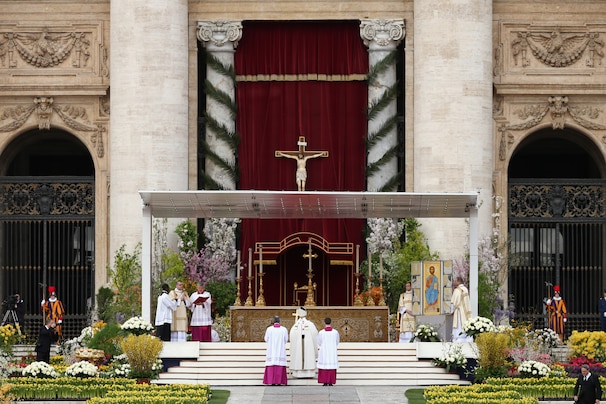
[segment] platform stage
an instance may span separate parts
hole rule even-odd
[[[324,318],[331,317],[333,328],[339,331],[341,342],[388,342],[389,335],[388,330],[388,321],[389,311],[387,306],[314,306],[306,307],[308,319],[314,322],[319,332],[324,326]],[[277,315],[281,317],[281,324],[290,330],[295,321],[296,306],[230,306],[231,316],[231,342],[263,342],[266,328],[272,324],[273,317]]]

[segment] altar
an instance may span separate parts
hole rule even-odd
[[[389,337],[388,326],[388,307],[384,306],[312,306],[306,307],[308,319],[314,323],[319,331],[324,327],[323,319],[329,316],[332,320],[332,326],[340,333],[340,342],[388,342]],[[231,306],[231,342],[263,342],[266,329],[271,325],[274,316],[280,316],[282,325],[289,330],[294,325],[295,319],[296,306]]]

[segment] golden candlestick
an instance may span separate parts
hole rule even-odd
[[[368,293],[367,306],[375,306],[374,300],[372,296],[372,281],[370,276],[369,275],[368,282]]]
[[[253,277],[251,276],[249,276],[247,277],[248,281],[248,295],[247,299],[245,303],[245,306],[254,306],[253,300],[252,297],[252,291],[251,284]]]
[[[356,285],[354,299],[354,306],[363,306],[364,304],[361,298],[359,287],[359,279],[361,274],[358,272],[355,273],[356,281]]]
[[[263,295],[264,291],[263,286],[263,278],[264,274],[263,272],[259,272],[258,274],[259,278],[259,295],[256,304],[256,306],[265,306],[266,304],[265,299]]]
[[[379,278],[380,284],[380,298],[378,304],[378,306],[386,306],[383,289],[383,278],[381,277]]]
[[[236,279],[237,285],[237,295],[236,299],[234,303],[234,306],[242,306],[242,302],[240,298],[241,297],[240,286],[242,278],[243,277],[239,277]]]

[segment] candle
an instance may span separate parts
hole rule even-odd
[[[237,253],[237,279],[239,279],[241,274],[240,275],[241,265],[241,251],[238,250]]]
[[[368,252],[368,275],[369,281],[371,277],[372,265],[372,255],[369,247]]]
[[[248,277],[251,277],[252,275],[252,248],[249,248],[249,255],[248,272]]]
[[[263,271],[263,260],[262,251],[262,247],[260,247],[259,250],[259,261],[260,263],[259,268],[260,268],[259,270],[262,275]]]
[[[356,274],[359,274],[359,251],[360,245],[356,245]]]

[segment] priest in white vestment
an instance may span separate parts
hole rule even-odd
[[[188,295],[184,288],[183,282],[177,280],[175,288],[169,293],[169,297],[176,302],[177,309],[173,313],[173,321],[171,327],[171,342],[186,342],[187,338],[187,333],[189,325],[187,314],[187,307],[189,307],[191,303]]]
[[[451,299],[451,309],[453,314],[452,337],[452,342],[472,342],[473,338],[466,335],[463,331],[463,325],[467,320],[471,318],[471,307],[468,288],[463,284],[462,278],[458,277],[454,281],[454,285],[455,287]]]
[[[333,329],[330,318],[326,318],[324,321],[325,325],[324,329],[319,332],[317,339],[319,348],[318,361],[318,383],[323,383],[324,386],[333,386],[336,382],[336,375],[338,367],[339,367],[337,349],[340,339],[338,331]]]
[[[212,342],[211,328],[213,321],[211,312],[212,302],[211,294],[205,290],[206,285],[203,283],[197,283],[197,291],[191,294],[190,299],[191,304],[189,307],[192,312],[191,322],[190,323],[192,335],[192,341]]]
[[[317,351],[318,351],[317,342],[318,331],[314,323],[307,319],[307,311],[303,308],[298,308],[296,314],[298,318],[290,331],[290,369],[293,376],[299,378],[315,378]]]
[[[266,329],[264,339],[267,344],[266,351],[265,371],[264,373],[263,384],[272,385],[287,385],[287,371],[286,346],[289,336],[288,330],[280,324],[280,316],[275,316],[273,320],[273,324]]]
[[[415,318],[413,315],[413,293],[411,283],[407,281],[406,286],[406,290],[401,294],[399,299],[398,310],[400,333],[399,342],[404,343],[410,342],[416,329]]]

